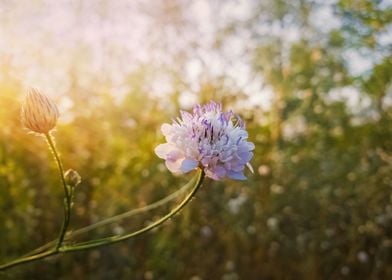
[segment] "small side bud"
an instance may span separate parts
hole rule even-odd
[[[64,174],[66,184],[72,187],[75,187],[81,183],[81,177],[78,172],[72,169],[68,169]]]
[[[59,117],[59,112],[56,104],[45,95],[36,89],[30,88],[27,93],[22,104],[21,115],[22,124],[31,131],[42,134],[48,134],[56,126],[58,117]]]

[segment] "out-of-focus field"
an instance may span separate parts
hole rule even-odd
[[[45,92],[59,104],[61,118],[54,134],[66,168],[77,169],[84,180],[76,191],[70,229],[76,229],[109,217],[153,202],[180,189],[193,175],[173,176],[153,151],[155,146],[164,141],[159,126],[176,117],[180,109],[189,110],[193,104],[213,100],[221,102],[226,110],[233,109],[246,120],[250,140],[257,146],[251,163],[256,171],[245,181],[206,181],[197,196],[181,213],[157,230],[123,243],[95,250],[72,253],[14,268],[0,275],[1,279],[349,279],[392,279],[392,108],[391,7],[387,1],[344,0],[336,1],[254,1],[160,0],[149,1],[1,1],[0,6],[0,264],[13,259],[57,237],[63,217],[62,206],[63,192],[54,162],[43,138],[28,134],[21,126],[19,118],[20,101],[27,86],[36,86]],[[135,230],[165,214],[176,205],[174,201],[158,209],[98,229],[74,239],[80,241]]]

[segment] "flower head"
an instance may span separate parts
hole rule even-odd
[[[50,100],[47,96],[43,94],[36,89],[30,88],[27,93],[23,102],[22,107],[21,114],[22,124],[27,128],[34,132],[39,133],[46,134],[50,132],[56,125],[59,114],[58,108],[54,102]]]
[[[166,165],[171,172],[176,173],[186,173],[198,167],[204,169],[206,176],[216,180],[220,180],[226,177],[233,179],[240,180],[246,179],[243,172],[246,164],[253,171],[249,163],[253,155],[253,151],[255,147],[252,142],[247,141],[248,135],[244,123],[239,116],[235,115],[232,111],[226,112],[222,112],[222,106],[212,101],[205,105],[196,105],[193,109],[193,113],[181,111],[181,118],[177,118],[171,125],[167,124],[163,124],[161,129],[166,138],[167,143],[158,145],[155,149],[155,152],[158,156],[166,161]]]

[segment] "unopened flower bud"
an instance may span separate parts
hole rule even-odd
[[[38,133],[47,134],[56,126],[57,120],[59,116],[59,112],[56,104],[45,95],[40,92],[36,89],[30,88],[27,93],[23,102],[22,107],[21,114],[22,124],[27,128],[34,132]]]
[[[72,169],[70,169],[66,171],[64,175],[66,184],[72,187],[75,187],[81,183],[81,177],[78,172]]]

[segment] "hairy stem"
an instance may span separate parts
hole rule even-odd
[[[61,247],[70,221],[71,209],[71,195],[67,186],[64,175],[64,170],[62,162],[56,148],[54,140],[50,133],[46,134],[45,135],[46,139],[52,153],[57,164],[60,176],[61,181],[63,185],[65,195],[64,208],[64,218],[63,222],[57,242],[56,249],[57,250]]]

